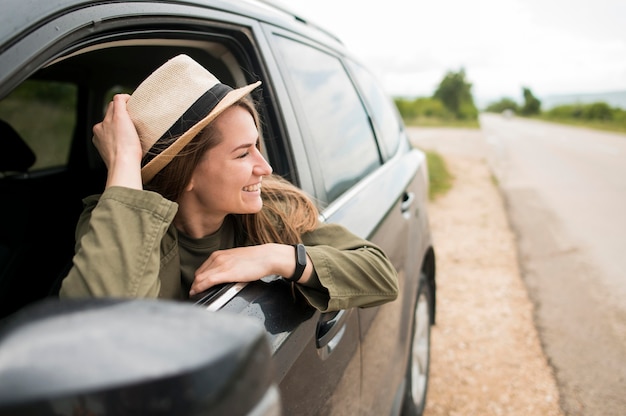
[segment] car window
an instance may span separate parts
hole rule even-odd
[[[71,142],[76,121],[76,111],[78,87],[71,83],[65,82],[30,79],[24,82],[0,102],[0,119],[9,124],[32,150],[36,157],[36,161],[30,170],[34,170],[66,165],[68,161]]]
[[[276,35],[276,42],[287,67],[286,73],[293,83],[300,111],[299,120],[308,127],[303,133],[305,140],[310,141],[318,160],[326,194],[327,202],[331,202],[380,165],[380,155],[368,116],[349,76],[338,58],[313,47],[281,36]]]
[[[92,142],[94,124],[101,121],[108,104],[115,93],[130,93],[147,76],[165,61],[178,54],[185,53],[207,68],[223,82],[234,87],[254,80],[256,70],[237,39],[213,36],[208,32],[202,36],[190,35],[191,39],[185,38],[186,32],[165,38],[157,36],[130,42],[117,39],[133,34],[128,32],[91,39],[91,43],[72,53],[59,53],[59,57],[41,68],[32,68],[28,78],[0,100],[0,143],[10,143],[0,155],[0,233],[0,319],[31,302],[58,292],[61,280],[67,273],[74,252],[76,223],[82,208],[82,199],[89,195],[102,192],[106,178],[106,167]],[[32,255],[39,247],[46,247],[47,262],[32,262]],[[250,95],[262,105],[260,91]],[[264,117],[264,127],[272,126],[270,117]],[[26,238],[36,234],[38,239]]]
[[[397,151],[400,141],[400,134],[402,127],[395,104],[391,100],[372,73],[360,65],[354,62],[349,60],[349,66],[355,76],[372,114],[375,123],[379,130],[380,134],[379,140],[384,147],[389,157]]]

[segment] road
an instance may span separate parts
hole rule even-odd
[[[561,396],[561,408],[569,415],[622,415],[626,409],[626,136],[517,118],[506,118],[499,115],[483,114],[480,120],[490,166],[497,179],[507,204],[511,225],[516,233],[523,277],[535,307],[535,319],[545,353],[554,369]]]

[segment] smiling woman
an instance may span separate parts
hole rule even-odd
[[[103,296],[189,298],[221,283],[255,281],[269,275],[278,275],[294,282],[311,305],[325,311],[360,306],[374,306],[395,299],[398,289],[396,271],[382,251],[371,243],[356,237],[342,227],[318,224],[318,210],[302,191],[272,175],[272,169],[260,152],[258,115],[253,105],[245,98],[260,82],[236,89],[226,86],[190,57],[180,55],[169,60],[146,79],[131,96],[118,94],[108,106],[104,120],[94,126],[94,142],[108,169],[104,193],[91,199],[78,224],[78,243],[73,265],[61,288],[62,297]],[[262,182],[274,198],[267,199],[268,208],[263,212]]]

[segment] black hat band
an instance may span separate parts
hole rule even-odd
[[[159,154],[169,147],[172,143],[192,127],[208,115],[229,92],[234,90],[225,84],[218,83],[212,87],[196,100],[152,146],[144,156],[141,162],[142,167],[146,165]]]

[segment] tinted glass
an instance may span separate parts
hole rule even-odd
[[[31,170],[57,166],[63,166],[67,164],[71,142],[76,121],[77,88],[74,84],[48,81],[29,80],[23,83],[8,96],[0,102],[0,118],[12,126],[36,155],[36,161]]]
[[[374,121],[378,128],[381,134],[380,141],[387,151],[388,156],[395,154],[399,144],[401,125],[395,105],[383,89],[377,79],[367,70],[358,64],[349,61],[350,67],[355,75],[367,102],[369,107],[373,113]]]
[[[328,202],[332,201],[381,164],[380,157],[369,119],[351,80],[342,64],[336,57],[304,44],[278,36],[277,42],[288,69],[287,73],[294,85],[299,107],[302,111],[299,115],[300,122],[309,128],[303,132],[304,138],[312,143],[319,160]]]

